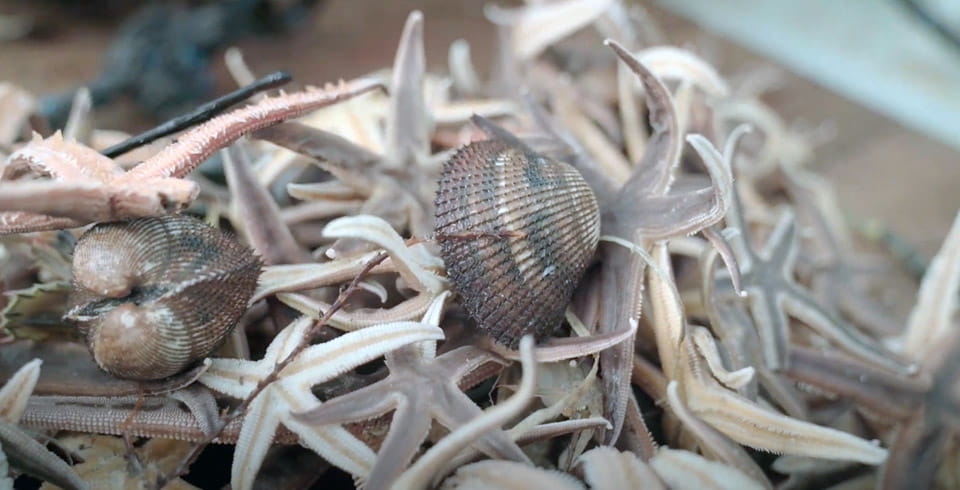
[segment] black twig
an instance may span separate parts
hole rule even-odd
[[[292,76],[288,73],[283,71],[277,71],[263,77],[250,84],[223,96],[201,105],[191,112],[165,122],[154,128],[123,141],[102,151],[103,155],[113,158],[168,135],[206,121],[222,113],[232,106],[247,99],[257,93],[281,86],[292,80]]]

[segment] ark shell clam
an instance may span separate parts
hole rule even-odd
[[[73,286],[65,319],[76,322],[95,360],[101,368],[119,377],[144,380],[165,378],[177,373],[205,357],[220,344],[246,309],[247,303],[254,291],[261,266],[260,260],[248,249],[220,230],[188,216],[169,216],[101,224],[93,227],[78,240],[73,256]]]
[[[538,340],[550,335],[562,321],[567,303],[596,249],[600,231],[599,208],[593,192],[578,171],[569,165],[538,154],[515,139],[495,138],[469,144],[458,151],[444,166],[436,199],[436,237],[453,286],[461,297],[461,303],[482,330],[507,347],[516,348],[522,336],[532,333]]]

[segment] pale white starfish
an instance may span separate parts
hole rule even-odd
[[[308,347],[291,363],[278,374],[277,380],[262,391],[249,406],[236,447],[231,474],[231,486],[237,490],[250,488],[280,423],[299,436],[301,444],[315,451],[331,463],[362,479],[368,474],[375,461],[375,454],[362,442],[340,426],[311,426],[291,416],[291,412],[301,412],[312,409],[320,404],[311,391],[312,387],[405,345],[417,342],[443,339],[443,332],[438,327],[414,322],[399,322],[364,328],[323,343]],[[308,333],[314,322],[308,317],[302,317],[281,331],[271,343],[262,360],[214,359],[210,369],[198,380],[212,389],[238,399],[248,398],[261,381],[272,374],[275,366],[289,355]]]
[[[18,427],[17,423],[22,416],[39,377],[42,360],[34,359],[21,367],[0,390],[0,444],[2,444],[2,454],[11,466],[64,488],[73,489],[83,489],[88,487],[70,466]],[[13,488],[13,483],[4,470],[0,475],[0,488]]]

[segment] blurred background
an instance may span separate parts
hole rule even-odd
[[[667,43],[693,49],[715,65],[735,85],[748,74],[769,73],[769,85],[762,97],[792,126],[814,138],[818,144],[811,167],[835,183],[841,205],[854,216],[877,219],[928,257],[936,251],[960,205],[960,43],[960,3],[953,0],[805,0],[640,0]],[[55,118],[75,87],[91,83],[105,104],[96,111],[98,127],[137,132],[235,87],[222,62],[227,46],[240,46],[249,65],[259,76],[279,68],[290,71],[299,85],[348,78],[390,65],[407,12],[417,8],[424,12],[428,64],[435,71],[445,71],[448,45],[459,37],[469,41],[477,67],[489,66],[494,31],[482,13],[486,0],[259,0],[155,2],[122,1],[4,0],[0,2],[0,80],[17,84],[44,98],[42,108]]]

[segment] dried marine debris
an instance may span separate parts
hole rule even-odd
[[[233,488],[305,486],[329,476],[327,468],[286,456],[285,450],[315,453],[365,488],[496,487],[506,481],[564,488],[762,488],[859,483],[902,489],[915,482],[948,485],[956,470],[956,307],[960,259],[956,225],[923,282],[915,310],[904,327],[876,321],[881,304],[853,274],[861,258],[823,183],[800,166],[796,145],[784,145],[781,123],[738,108],[763,106],[731,91],[715,69],[690,51],[642,42],[656,37],[642,12],[612,0],[569,0],[487,12],[499,25],[498,64],[490,81],[479,80],[463,41],[450,47],[450,78],[425,73],[422,14],[408,17],[392,73],[325,88],[267,96],[187,130],[161,151],[129,169],[102,154],[84,97],[77,97],[67,135],[24,138],[32,106],[28,94],[6,85],[0,95],[0,152],[4,153],[0,193],[4,232],[0,262],[8,341],[0,347],[0,371],[6,375],[3,448],[11,467],[62,486],[101,485],[110,471],[124,471],[125,486],[188,485],[195,473],[216,471],[195,463],[211,443],[234,446],[229,482]],[[151,381],[123,380],[102,371],[71,329],[45,327],[51,315],[73,317],[127,300],[138,306],[159,287],[199,286],[191,300],[219,302],[212,287],[238,269],[256,277],[259,260],[241,260],[214,271],[222,247],[195,247],[196,273],[143,280],[118,268],[96,268],[122,289],[69,310],[64,289],[89,237],[70,247],[89,222],[95,230],[186,220],[175,213],[194,214],[234,231],[266,264],[222,335],[174,369]],[[217,150],[222,151],[226,187],[190,172]],[[27,430],[44,431],[68,449],[57,454],[43,449]],[[254,78],[234,51],[228,62],[243,84]],[[594,62],[572,62],[586,48]],[[850,289],[844,297],[822,299],[836,289]],[[77,455],[72,466],[55,454]]]

